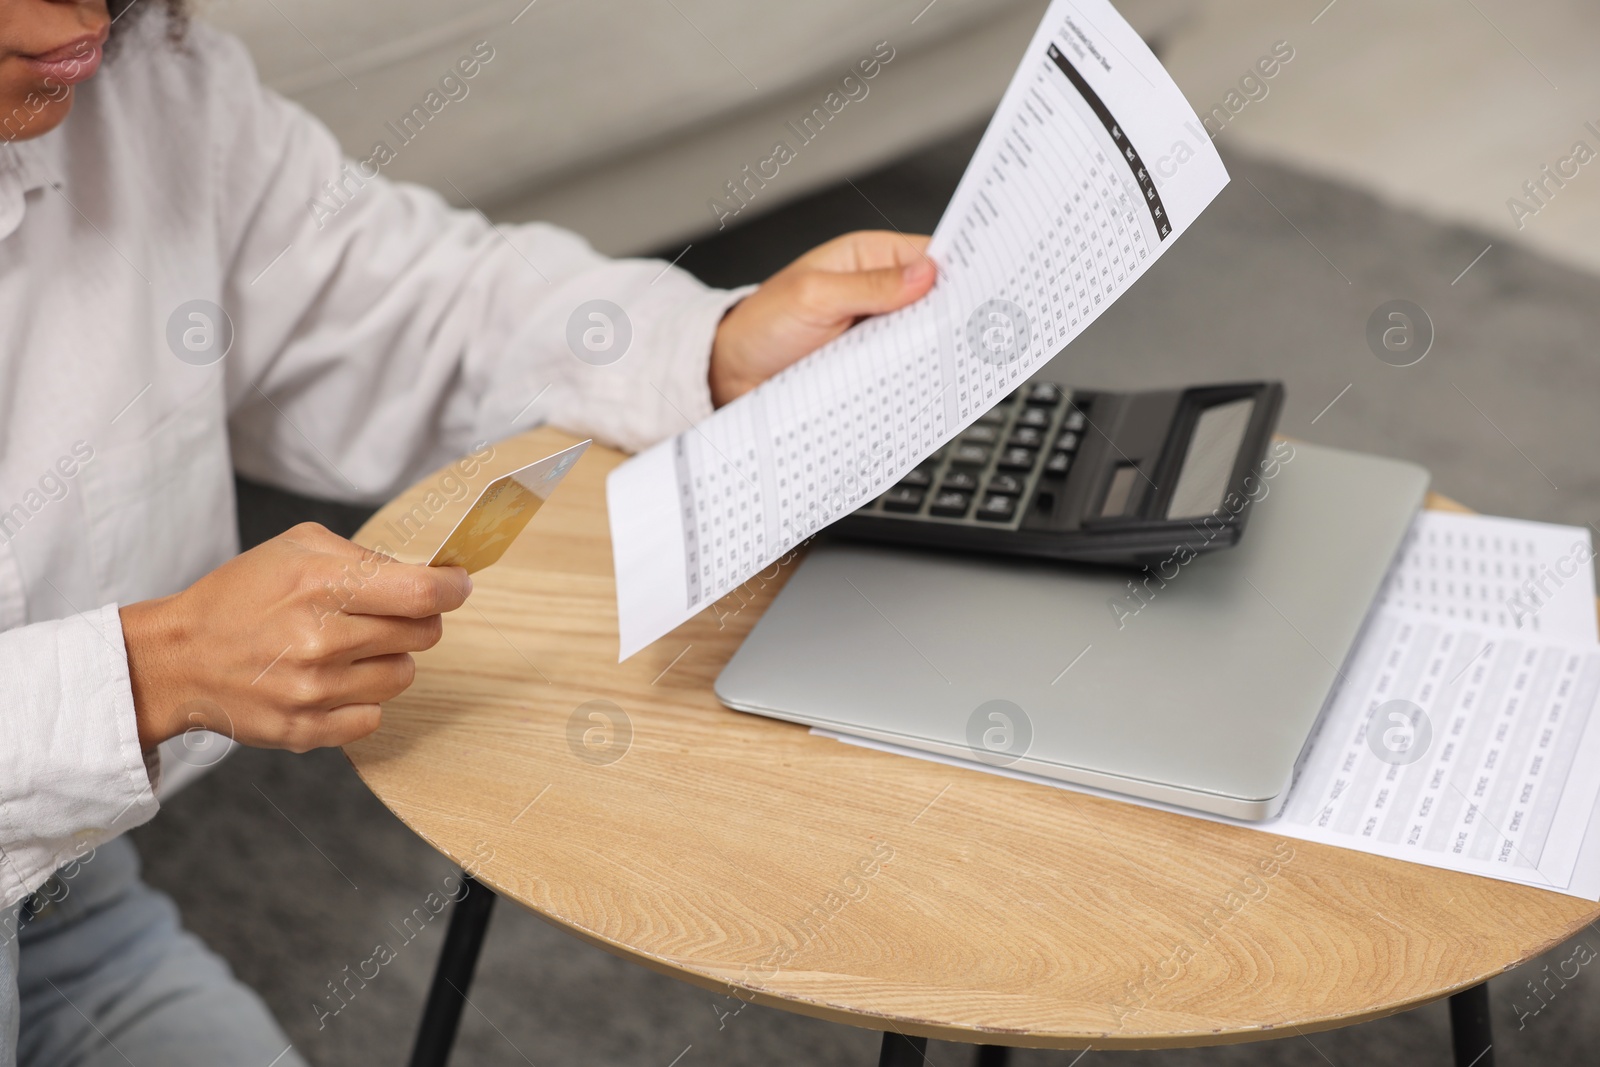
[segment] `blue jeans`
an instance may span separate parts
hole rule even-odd
[[[35,897],[0,916],[0,1067],[306,1067],[258,995],[234,978],[226,963],[182,927],[173,901],[141,882],[137,852],[127,838],[118,838],[59,872]]]

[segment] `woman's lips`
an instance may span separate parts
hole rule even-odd
[[[38,55],[20,57],[42,77],[69,85],[74,85],[91,77],[99,68],[103,55],[104,32],[82,37],[50,52]]]

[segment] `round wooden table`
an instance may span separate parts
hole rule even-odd
[[[621,665],[603,479],[623,456],[593,447],[501,562],[477,575],[470,603],[449,618],[442,643],[419,657],[415,685],[387,705],[381,730],[346,750],[361,778],[404,823],[486,885],[592,944],[666,974],[749,1001],[886,1032],[886,1063],[930,1037],[994,1046],[1125,1049],[1221,1044],[1313,1032],[1389,1015],[1472,987],[1551,948],[1600,916],[1598,905],[1568,896],[1309,843],[839,743],[795,725],[727,710],[713,695],[712,682],[794,566],[778,566]],[[458,906],[413,1063],[443,1063],[493,896],[480,891]],[[427,559],[467,504],[443,500],[436,475],[383,508],[356,538],[411,560]],[[546,428],[500,443],[471,486],[571,443],[572,438]],[[1485,992],[1451,1003],[1461,1064],[1488,1044]],[[1242,885],[1266,888],[1238,906]]]

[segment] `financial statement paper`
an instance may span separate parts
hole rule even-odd
[[[607,492],[617,589],[620,659],[625,659],[719,599],[820,529],[876,497],[1033,374],[1130,287],[1227,184],[1227,173],[1185,98],[1145,44],[1105,0],[1053,0],[931,239],[927,252],[939,268],[938,282],[925,298],[905,309],[867,320],[701,422],[620,465],[608,477]]]

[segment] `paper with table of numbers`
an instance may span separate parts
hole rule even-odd
[[[941,272],[933,292],[910,308],[868,320],[699,424],[620,465],[607,480],[623,659],[722,597],[813,533],[883,492],[1031,375],[1131,286],[1225,186],[1227,174],[1189,105],[1149,49],[1106,0],[1053,0],[933,236],[928,252]]]
[[[1592,722],[1600,678],[1600,646],[1508,633],[1504,629],[1391,607],[1376,613],[1312,742],[1283,812],[1270,828],[1273,832],[1596,898],[1600,886],[1574,879],[1600,789],[1600,732]]]
[[[1377,603],[1416,610],[1442,619],[1459,620],[1533,636],[1593,643],[1600,640],[1597,623],[1591,535],[1588,528],[1481,515],[1427,510],[1419,513],[1380,592]]]

